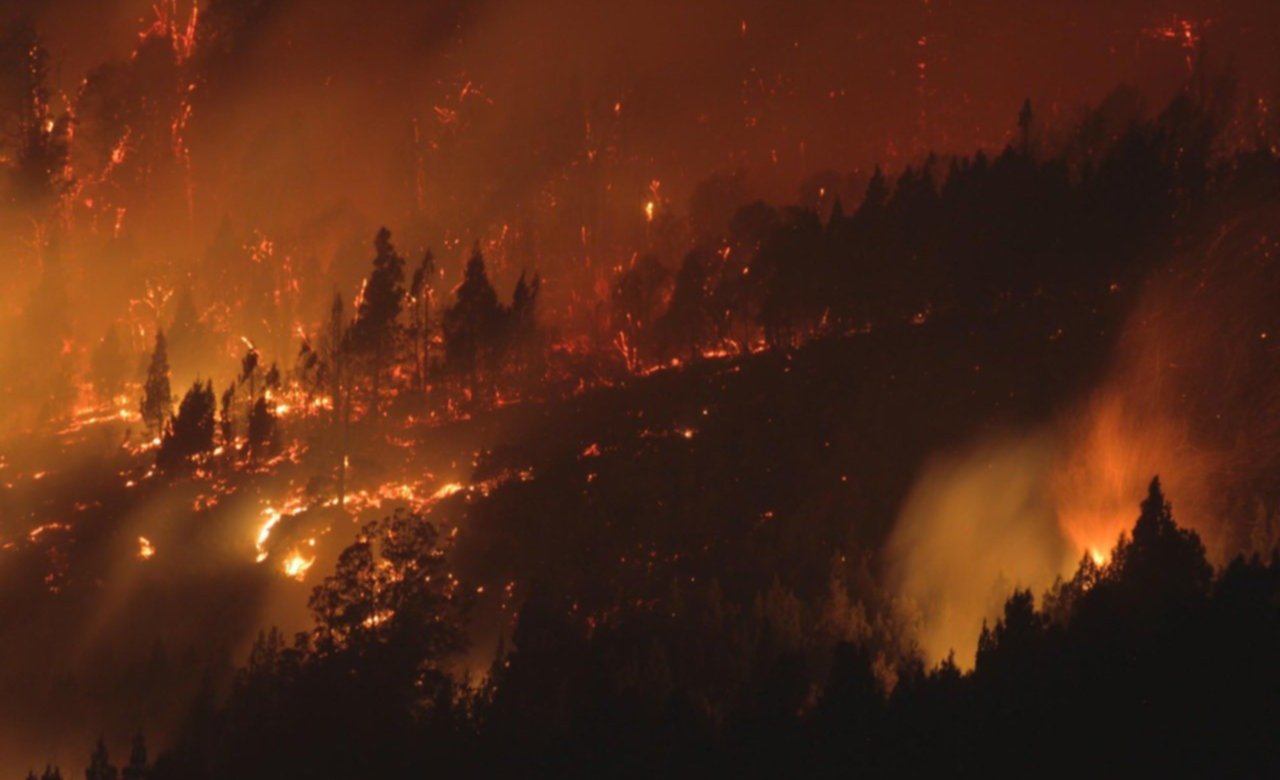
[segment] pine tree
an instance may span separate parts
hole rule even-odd
[[[447,360],[454,368],[471,374],[474,379],[479,369],[482,356],[491,349],[502,323],[503,311],[493,286],[488,279],[483,256],[476,245],[466,266],[463,283],[455,290],[455,304],[444,312],[442,323]]]
[[[340,293],[335,291],[325,329],[325,342],[322,361],[324,374],[328,384],[332,405],[332,426],[337,434],[337,445],[336,460],[338,504],[340,509],[345,506],[345,495],[347,456],[351,413],[351,393],[348,386],[349,380],[350,330],[345,322],[343,301]]]
[[[91,756],[89,765],[85,772],[86,780],[118,780],[118,769],[110,763],[104,740],[100,738]]]
[[[138,732],[134,737],[131,748],[129,761],[122,771],[122,780],[145,780],[149,773],[146,745],[142,733]]]
[[[427,250],[419,267],[415,270],[409,289],[409,296],[413,304],[411,329],[415,346],[415,387],[419,390],[425,389],[426,379],[430,369],[431,323],[431,305],[434,292],[433,281],[436,271],[434,256],[431,251]]]
[[[239,379],[240,384],[249,384],[247,403],[251,406],[257,397],[257,382],[260,365],[260,357],[255,347],[249,343],[248,350],[242,358]]]
[[[234,449],[234,439],[235,435],[234,424],[234,414],[235,382],[227,386],[221,397],[219,420],[219,439],[225,455],[230,457]]]
[[[669,307],[658,324],[669,350],[676,353],[686,348],[691,358],[696,358],[704,340],[710,332],[712,323],[707,287],[712,260],[712,254],[704,249],[695,249],[687,254],[676,277],[674,289]]]
[[[1017,121],[1018,131],[1019,151],[1022,156],[1030,157],[1032,149],[1032,138],[1034,115],[1029,97],[1024,102],[1019,112]]]
[[[877,165],[869,182],[862,201],[856,214],[863,219],[880,211],[887,204],[890,194],[888,184],[881,168]]]
[[[49,75],[49,54],[30,19],[20,18],[0,30],[0,73],[5,74],[0,82],[0,159],[6,159],[13,190],[28,205],[36,209],[47,207],[72,184],[66,177],[70,121],[68,115],[55,116],[50,104]]]
[[[163,331],[157,330],[155,344],[151,357],[144,386],[144,391],[140,407],[142,419],[153,436],[159,435],[172,412],[172,398],[170,386],[170,373],[167,352],[167,344]]]
[[[273,409],[264,397],[260,397],[254,404],[248,420],[248,430],[247,434],[249,455],[252,460],[257,460],[269,454],[273,451],[276,441],[277,419]]]
[[[352,344],[369,360],[371,379],[371,398],[370,413],[376,418],[380,412],[382,378],[386,363],[393,356],[400,327],[399,320],[404,300],[404,260],[397,253],[391,242],[391,232],[385,228],[380,229],[375,239],[375,254],[372,271],[366,282],[351,328]]]
[[[180,403],[178,415],[164,435],[157,456],[157,465],[165,469],[176,469],[196,456],[212,451],[214,442],[216,401],[211,381],[201,384],[198,379],[187,392]]]
[[[526,274],[522,272],[513,291],[511,308],[507,313],[507,330],[505,347],[518,371],[525,370],[528,366],[530,355],[536,353],[536,336],[537,332],[536,309],[541,286],[541,277],[536,271],[531,280],[526,281]]]

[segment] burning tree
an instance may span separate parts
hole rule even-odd
[[[410,331],[414,347],[414,385],[420,390],[425,388],[427,376],[430,370],[430,351],[432,335],[431,326],[431,305],[434,292],[433,279],[436,273],[434,254],[429,249],[424,255],[421,263],[414,273],[408,293],[412,303]]]

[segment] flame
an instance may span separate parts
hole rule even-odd
[[[307,557],[297,550],[293,550],[282,562],[282,570],[286,575],[299,581],[304,581],[307,572],[314,564],[316,560],[315,556]]]
[[[137,555],[139,560],[149,560],[155,555],[155,548],[151,541],[144,537],[139,535],[138,540],[139,547]]]
[[[465,486],[460,483],[454,482],[443,484],[432,496],[432,501],[438,501],[453,495],[465,489]]]

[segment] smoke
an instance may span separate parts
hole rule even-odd
[[[1279,203],[1274,202],[1228,219],[1205,240],[1187,245],[1146,281],[1118,339],[1108,372],[1095,388],[1034,433],[983,438],[969,448],[928,463],[903,506],[887,550],[892,583],[920,613],[919,639],[927,660],[935,664],[953,650],[961,666],[971,665],[982,620],[992,621],[1013,588],[1029,588],[1038,597],[1057,575],[1068,575],[1084,554],[1105,560],[1121,534],[1131,530],[1150,477],[1159,474],[1177,521],[1200,534],[1211,561],[1221,566],[1237,553],[1269,554],[1280,542],[1280,365],[1274,340],[1280,335],[1280,317],[1273,304],[1280,291],[1280,272],[1273,260]]]
[[[891,573],[891,586],[919,613],[918,639],[927,663],[936,664],[954,651],[956,664],[971,668],[982,621],[993,622],[1013,588],[1029,588],[1038,594],[1072,561],[1070,548],[1057,523],[1054,505],[1046,488],[1055,466],[1057,446],[1054,435],[1042,434],[988,436],[964,450],[940,457],[927,464],[904,504],[886,550]]]
[[[1273,231],[1280,205],[1273,200],[1253,210],[1229,218],[1206,240],[1188,247],[1148,282],[1119,342],[1110,376],[1069,420],[1067,434],[1071,455],[1057,479],[1056,489],[1063,526],[1079,546],[1106,550],[1133,521],[1133,506],[1152,473],[1159,473],[1173,504],[1175,519],[1200,533],[1212,560],[1220,564],[1239,552],[1267,553],[1276,546],[1276,507],[1280,489],[1276,471],[1280,441],[1280,373],[1274,343],[1280,321],[1273,303],[1280,290]]]

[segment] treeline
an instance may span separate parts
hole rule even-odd
[[[692,589],[682,598],[629,604],[593,617],[535,593],[522,608],[514,633],[483,680],[460,678],[448,664],[463,651],[469,590],[449,574],[448,544],[425,518],[401,514],[366,527],[310,599],[316,628],[289,641],[274,631],[259,638],[224,705],[203,700],[175,743],[155,764],[152,778],[227,778],[420,776],[429,773],[530,776],[634,776],[920,774],[1147,774],[1265,776],[1280,769],[1280,752],[1271,736],[1280,723],[1275,656],[1280,650],[1280,560],[1239,559],[1215,573],[1196,534],[1178,526],[1155,479],[1131,533],[1122,537],[1103,566],[1085,556],[1075,574],[1037,599],[1024,590],[1011,595],[997,624],[983,628],[975,669],[964,673],[948,661],[930,670],[910,654],[886,671],[867,644],[835,641],[798,648],[787,645],[794,613],[778,603],[740,613],[713,597],[714,589]]]
[[[791,347],[816,336],[900,327],[935,320],[973,323],[1000,317],[1031,305],[1069,321],[1110,293],[1130,289],[1183,238],[1239,200],[1275,190],[1278,166],[1263,137],[1226,148],[1235,108],[1230,80],[1197,77],[1156,116],[1147,118],[1140,98],[1130,90],[1118,90],[1059,140],[1045,141],[1029,104],[1020,113],[1017,138],[998,155],[926,160],[901,172],[892,182],[877,167],[857,208],[847,213],[837,197],[828,216],[806,207],[776,208],[760,201],[740,206],[741,190],[711,179],[694,195],[698,243],[673,270],[659,254],[641,254],[617,277],[597,323],[595,365],[554,363],[551,338],[536,322],[541,278],[520,275],[507,305],[500,301],[477,247],[450,302],[440,300],[441,273],[428,250],[410,274],[385,228],[375,237],[373,265],[352,308],[336,293],[325,325],[304,339],[293,367],[282,374],[328,405],[336,428],[382,417],[390,403],[410,401],[450,415],[525,395],[568,371],[573,381],[617,374],[599,365],[619,358],[632,371],[706,355]],[[198,384],[189,391],[196,422],[174,428],[195,431],[191,443],[168,447],[166,459],[179,463],[213,447],[214,388]],[[181,356],[209,349],[209,335],[186,293],[180,296],[172,326]],[[95,382],[106,396],[121,386],[118,340],[110,332],[94,358]],[[275,432],[272,404],[255,396],[250,385],[241,423],[269,439]],[[151,430],[163,435],[165,396],[161,391],[143,412]],[[234,396],[253,372],[247,369],[223,394],[223,408],[235,410]],[[270,451],[270,442],[254,441],[250,452]],[[150,394],[161,344],[146,382]]]
[[[985,318],[1040,297],[1065,307],[1136,282],[1212,204],[1231,203],[1236,194],[1275,186],[1277,169],[1265,136],[1242,139],[1229,132],[1239,120],[1231,80],[1200,74],[1157,115],[1146,117],[1142,100],[1132,89],[1119,89],[1060,138],[1049,140],[1028,103],[1021,111],[1016,138],[995,157],[982,153],[944,160],[935,156],[907,167],[892,181],[877,166],[856,209],[847,212],[837,195],[828,214],[811,207],[776,208],[761,201],[736,208],[730,199],[714,210],[706,204],[733,198],[739,190],[715,178],[703,185],[693,199],[705,209],[733,216],[695,231],[701,243],[673,267],[655,253],[637,257],[611,290],[611,321],[617,344],[632,365],[651,364],[715,351],[790,346],[815,335],[888,327],[935,318]]]
[[[256,462],[275,453],[281,445],[277,405],[288,383],[308,407],[327,412],[332,442],[340,461],[353,420],[378,421],[392,401],[414,406],[429,403],[441,408],[492,402],[502,388],[509,392],[527,387],[538,375],[546,346],[535,315],[542,279],[520,275],[508,306],[500,302],[477,246],[467,263],[462,281],[453,291],[453,303],[437,311],[435,296],[440,277],[430,250],[406,281],[406,265],[384,227],[375,236],[372,269],[362,285],[350,317],[341,293],[335,293],[328,318],[315,339],[304,336],[293,368],[283,372],[275,361],[267,368],[257,349],[247,341],[239,372],[218,397],[211,380],[196,380],[183,395],[174,414],[168,337],[158,330],[142,387],[139,411],[148,434],[158,440],[157,466],[177,473],[207,462],[214,453],[229,461],[241,458]],[[93,362],[103,370],[96,382],[101,396],[109,397],[122,386],[118,340],[111,331]],[[178,331],[185,351],[209,346],[211,339],[196,316],[188,294],[181,297],[171,332]]]

